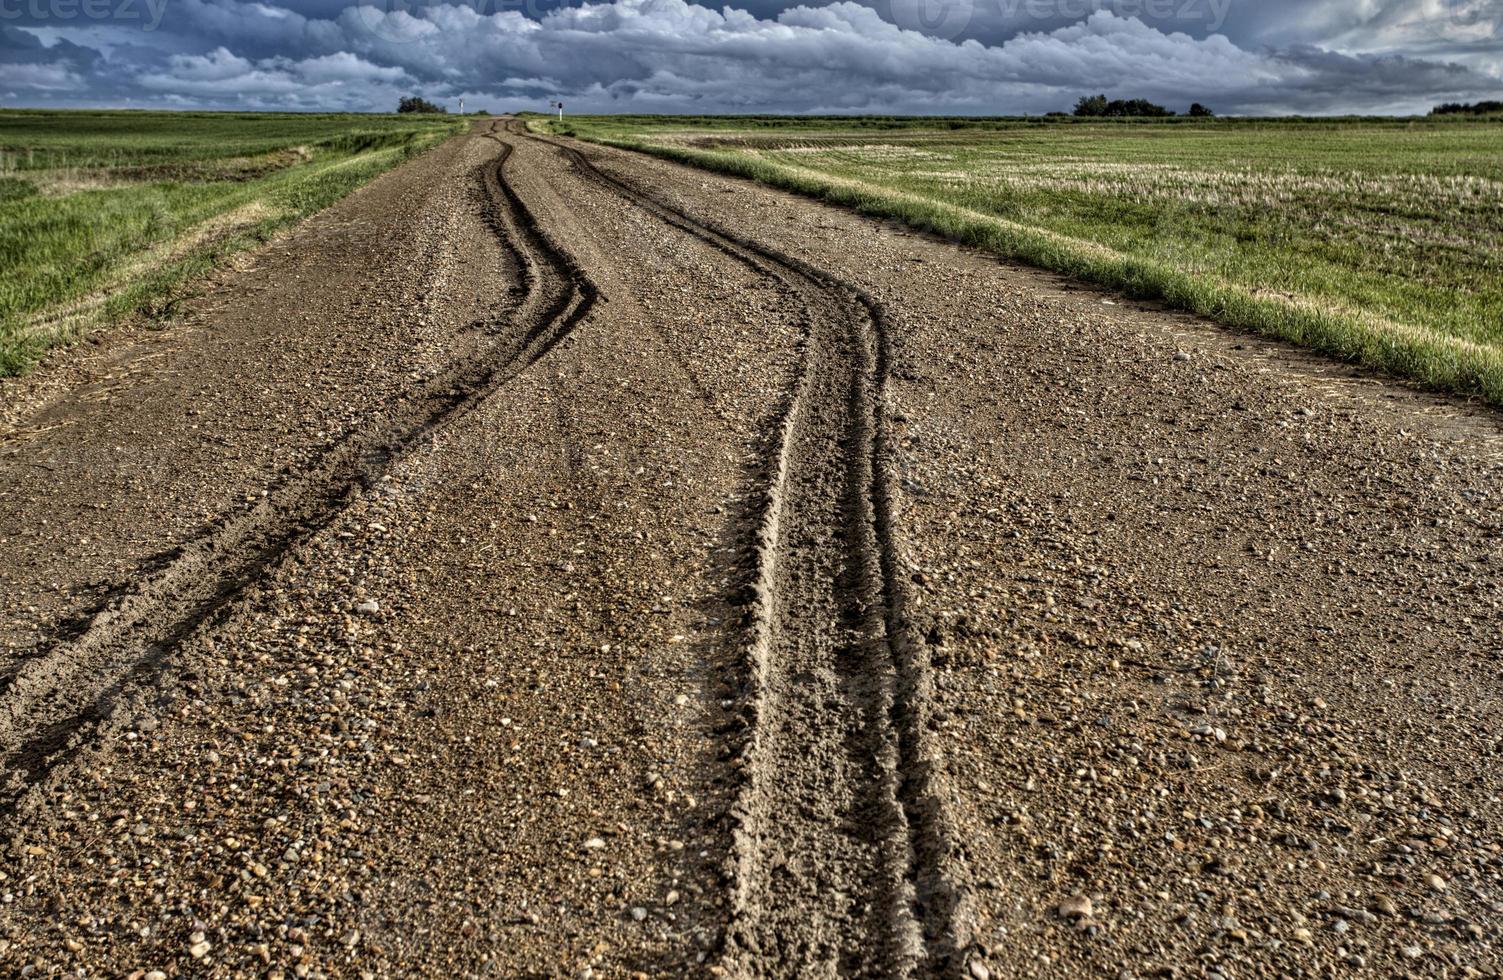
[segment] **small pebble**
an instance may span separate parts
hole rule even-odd
[[[1056,910],[1061,917],[1071,919],[1086,918],[1092,916],[1094,912],[1094,906],[1092,901],[1089,897],[1082,895],[1075,895],[1060,902]]]

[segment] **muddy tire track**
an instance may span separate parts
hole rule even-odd
[[[502,147],[495,160],[483,168],[487,221],[523,275],[523,298],[511,317],[513,341],[500,340],[432,377],[419,393],[406,392],[377,409],[378,422],[357,429],[329,448],[312,466],[284,477],[247,511],[226,515],[134,586],[92,613],[75,636],[22,663],[0,683],[0,768],[6,779],[0,790],[0,816],[8,816],[24,805],[29,793],[90,743],[100,726],[110,723],[123,691],[150,687],[159,679],[174,650],[201,628],[216,621],[232,602],[291,550],[331,523],[362,489],[373,485],[408,453],[434,439],[546,353],[588,315],[598,297],[596,289],[570,257],[549,239],[504,178],[512,145],[490,133]]]
[[[558,149],[582,174],[607,186],[658,218],[785,284],[810,312],[803,368],[772,440],[755,533],[747,656],[746,739],[737,761],[744,781],[736,817],[733,910],[724,956],[726,969],[739,976],[885,976],[954,975],[963,968],[970,933],[965,898],[953,883],[958,848],[943,806],[944,786],[930,729],[931,684],[925,647],[909,620],[908,576],[896,542],[896,474],[883,409],[890,348],[881,308],[867,294],[802,262],[722,229],[714,228],[604,172],[569,145],[534,136]]]

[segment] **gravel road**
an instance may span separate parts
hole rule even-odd
[[[535,134],[501,118],[393,171],[207,283],[169,326],[122,326],[6,385],[0,441],[0,966],[5,975],[166,977],[609,976],[841,977],[1496,975],[1503,966],[1503,682],[1503,432],[1498,416],[837,209],[633,154]]]

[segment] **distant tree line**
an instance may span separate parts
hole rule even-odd
[[[1177,115],[1173,111],[1144,99],[1110,100],[1103,94],[1079,98],[1073,113],[1078,117],[1124,118],[1129,117],[1162,118]],[[1215,115],[1210,109],[1197,102],[1190,107],[1188,115],[1192,117],[1207,118]]]
[[[401,99],[397,111],[399,113],[447,114],[446,108],[419,97],[409,96]]]
[[[1452,115],[1463,114],[1480,115],[1498,113],[1503,113],[1503,101],[1481,101],[1475,104],[1465,103],[1448,103],[1437,106],[1432,110],[1431,115]]]

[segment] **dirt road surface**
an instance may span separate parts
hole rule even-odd
[[[836,977],[1495,975],[1503,964],[1503,680],[1503,436],[1498,417],[838,210],[620,151],[539,137],[501,119],[393,171],[206,285],[166,329],[123,328],[7,386],[0,442],[0,973],[96,977],[635,976]]]

